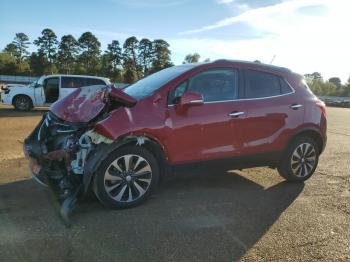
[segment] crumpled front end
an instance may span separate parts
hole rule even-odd
[[[24,151],[26,156],[29,160],[29,164],[33,177],[40,183],[49,187],[53,190],[59,201],[63,203],[73,201],[78,194],[81,187],[82,176],[84,171],[85,160],[91,149],[92,145],[90,137],[85,134],[92,127],[87,123],[69,123],[60,119],[51,112],[48,112],[33,131],[24,142]]]
[[[29,136],[24,140],[24,152],[29,161],[29,166],[34,178],[40,183],[50,187],[55,194],[62,205],[61,214],[67,219],[78,197],[86,192],[92,176],[91,172],[86,171],[87,161],[93,163],[97,148],[106,145],[113,143],[114,141],[95,132],[94,129],[95,125],[107,117],[111,111],[116,109],[121,106],[130,107],[136,104],[136,100],[112,86],[92,86],[76,90],[70,95],[54,104]],[[103,147],[103,154],[108,153]],[[91,166],[88,170],[92,170]]]

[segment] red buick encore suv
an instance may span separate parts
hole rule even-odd
[[[34,178],[41,183],[50,186],[62,204],[63,212],[69,212],[77,199],[85,194],[91,187],[102,204],[114,208],[134,206],[144,201],[154,190],[160,178],[175,168],[202,165],[218,165],[223,168],[240,169],[259,166],[268,166],[276,169],[286,180],[300,182],[310,178],[317,166],[319,157],[326,144],[326,113],[325,104],[312,93],[301,76],[285,68],[257,63],[226,60],[219,60],[214,62],[181,65],[168,68],[146,77],[122,90],[111,86],[96,86],[82,87],[63,99],[56,102],[31,134],[25,141],[24,147]]]

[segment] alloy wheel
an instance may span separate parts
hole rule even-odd
[[[315,166],[316,162],[316,151],[313,145],[309,143],[303,143],[298,146],[297,146],[292,155],[291,160],[291,168],[294,175],[298,177],[305,177],[311,174]]]
[[[105,172],[104,177],[104,187],[109,197],[118,202],[132,202],[140,198],[146,193],[150,186],[152,178],[152,170],[150,165],[147,160],[142,157],[138,155],[131,154],[127,154],[120,157],[113,161],[108,167]]]

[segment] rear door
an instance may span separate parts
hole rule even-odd
[[[234,118],[229,115],[233,112],[244,112],[243,103],[237,100],[239,95],[239,77],[238,70],[230,68],[217,68],[203,71],[191,77],[172,90],[169,95],[169,113],[166,122],[171,129],[170,134],[165,142],[169,151],[170,160],[173,164],[189,162],[199,160],[208,160],[218,158],[233,156],[238,154],[241,146],[239,133],[240,117]],[[177,103],[182,94],[187,91],[201,93],[204,98],[204,104],[189,107],[184,111]]]
[[[242,153],[253,154],[279,151],[283,149],[294,128],[303,123],[304,109],[299,102],[294,90],[285,79],[279,76],[266,72],[251,70],[245,70],[245,103],[247,111],[245,123],[242,127],[242,134],[243,146]]]

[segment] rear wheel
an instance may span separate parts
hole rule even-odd
[[[311,177],[315,170],[317,166],[319,157],[319,149],[316,142],[312,138],[306,137],[297,137],[291,144],[282,158],[279,164],[278,169],[279,174],[287,180],[295,182],[301,182],[306,180]]]
[[[94,181],[94,191],[98,199],[105,205],[112,208],[124,208],[136,206],[146,200],[156,187],[159,177],[159,169],[157,161],[151,153],[142,147],[128,146],[112,152],[108,158],[102,162],[97,171]]]
[[[20,95],[16,97],[14,101],[14,106],[16,110],[23,111],[29,111],[32,107],[32,103],[31,99],[27,96],[23,95]]]

